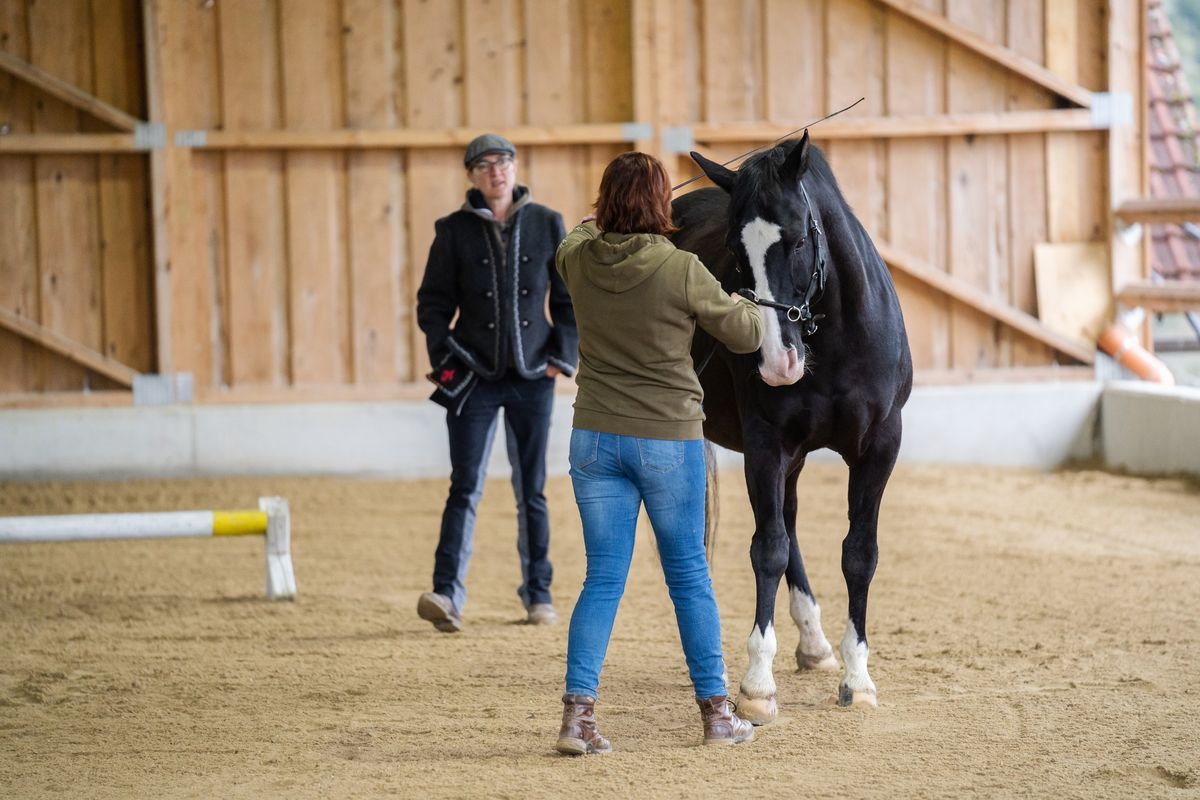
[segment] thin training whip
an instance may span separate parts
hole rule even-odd
[[[768,143],[752,149],[725,162],[720,166],[727,166],[765,148],[775,144],[795,134],[849,110],[863,101],[866,97],[860,97],[857,101],[837,111],[831,113],[815,121],[800,127]],[[672,193],[706,176],[701,174],[673,187]]]

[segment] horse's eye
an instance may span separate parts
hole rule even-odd
[[[803,248],[806,242],[806,237],[800,237],[796,242],[792,250],[797,253]]]

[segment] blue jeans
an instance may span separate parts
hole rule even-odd
[[[649,439],[573,429],[570,444],[570,473],[582,524],[587,560],[585,582],[570,621],[567,658],[566,692],[598,697],[599,676],[632,559],[639,508],[644,503],[652,526],[696,697],[701,699],[726,694],[719,617],[704,551],[705,505],[705,464],[702,440],[678,441]]]
[[[433,573],[433,591],[449,597],[460,614],[466,602],[465,580],[472,552],[477,505],[482,495],[490,452],[499,415],[503,408],[508,456],[512,469],[512,483],[517,509],[517,545],[523,579],[517,591],[524,605],[551,603],[552,566],[549,557],[549,523],[544,488],[546,474],[545,459],[554,394],[554,379],[548,378],[529,380],[509,375],[495,381],[480,380],[457,417],[448,412],[447,419],[452,470],[450,489],[443,514]]]

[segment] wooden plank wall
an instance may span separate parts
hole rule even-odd
[[[827,151],[842,188],[869,232],[908,254],[1026,312],[1037,314],[1033,283],[1033,248],[1037,242],[1106,241],[1105,135],[1102,131],[825,141],[818,126],[813,137]],[[864,97],[854,115],[874,116],[958,114],[1056,108],[1054,99],[1047,91],[901,14],[870,0],[731,0],[692,0],[699,32],[691,41],[703,65],[697,122],[716,124],[762,119],[798,125]],[[916,4],[945,17],[956,26],[1016,52],[1089,89],[1102,92],[1106,82],[1106,4],[1092,0],[915,0]],[[1051,364],[1062,358],[1042,344],[909,277],[896,274],[916,367],[928,370],[970,370]],[[722,161],[761,143],[720,141],[702,149]]]
[[[925,115],[1051,109],[1049,92],[874,0],[233,0],[216,3],[152,0],[161,65],[162,117],[169,131],[443,130],[643,122],[654,124],[654,136],[639,142],[660,152],[663,127],[770,122],[795,126],[865,96],[854,116]],[[140,370],[191,372],[200,400],[387,396],[420,390],[427,365],[423,339],[415,324],[415,295],[437,219],[461,205],[466,184],[459,147],[210,149],[169,146],[166,154],[168,267],[158,286],[169,336],[157,351],[144,155],[0,155],[0,304]],[[869,231],[901,251],[1001,301],[1036,314],[1032,252],[1037,242],[1106,241],[1107,136],[1103,132],[822,140],[846,195]],[[145,119],[140,0],[0,0],[0,47]],[[1093,0],[915,0],[918,4],[1091,90],[1106,87],[1107,4]],[[917,367],[934,371],[1046,365],[1063,356],[910,277],[896,275]],[[520,146],[520,180],[571,224],[590,209],[603,167],[627,144],[552,143]],[[0,392],[48,391],[102,385],[80,368],[0,330]],[[104,125],[0,73],[0,122],[15,132],[101,131]],[[710,157],[724,160],[763,142],[697,142]],[[697,173],[689,158],[662,153],[677,180]]]
[[[137,154],[0,155],[0,303],[8,310],[138,370],[153,370],[155,351],[145,157]],[[0,50],[15,56],[135,116],[145,116],[138,0],[63,0],[50,3],[0,0]],[[17,393],[113,388],[112,382],[5,331],[0,331],[0,392]],[[14,133],[67,133],[108,131],[108,126],[6,74],[0,74],[0,129]]]
[[[415,324],[415,296],[437,219],[461,205],[467,184],[459,146],[385,150],[241,150],[176,154],[181,171],[217,169],[224,186],[191,179],[186,190],[191,196],[173,215],[175,369],[193,371],[201,398],[280,398],[312,391],[315,396],[359,396],[420,383],[427,366],[423,339]],[[182,57],[170,56],[167,72],[168,123],[173,129],[288,130],[489,128],[632,121],[630,0],[452,0],[402,0],[386,4],[358,0],[299,0],[284,7],[278,0],[249,0],[238,3],[166,5],[168,37],[207,65],[197,73]],[[531,185],[535,198],[561,211],[572,222],[587,212],[601,171],[622,145],[547,145],[520,149],[520,180]],[[189,87],[217,80],[198,95],[219,105],[198,103]],[[204,239],[222,244],[205,250]]]

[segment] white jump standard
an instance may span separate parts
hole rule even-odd
[[[290,549],[290,513],[286,499],[279,497],[261,497],[258,510],[125,513],[13,517],[0,518],[0,543],[58,542],[121,539],[140,539],[264,535],[266,542],[266,592],[269,600],[294,599],[296,588]]]

